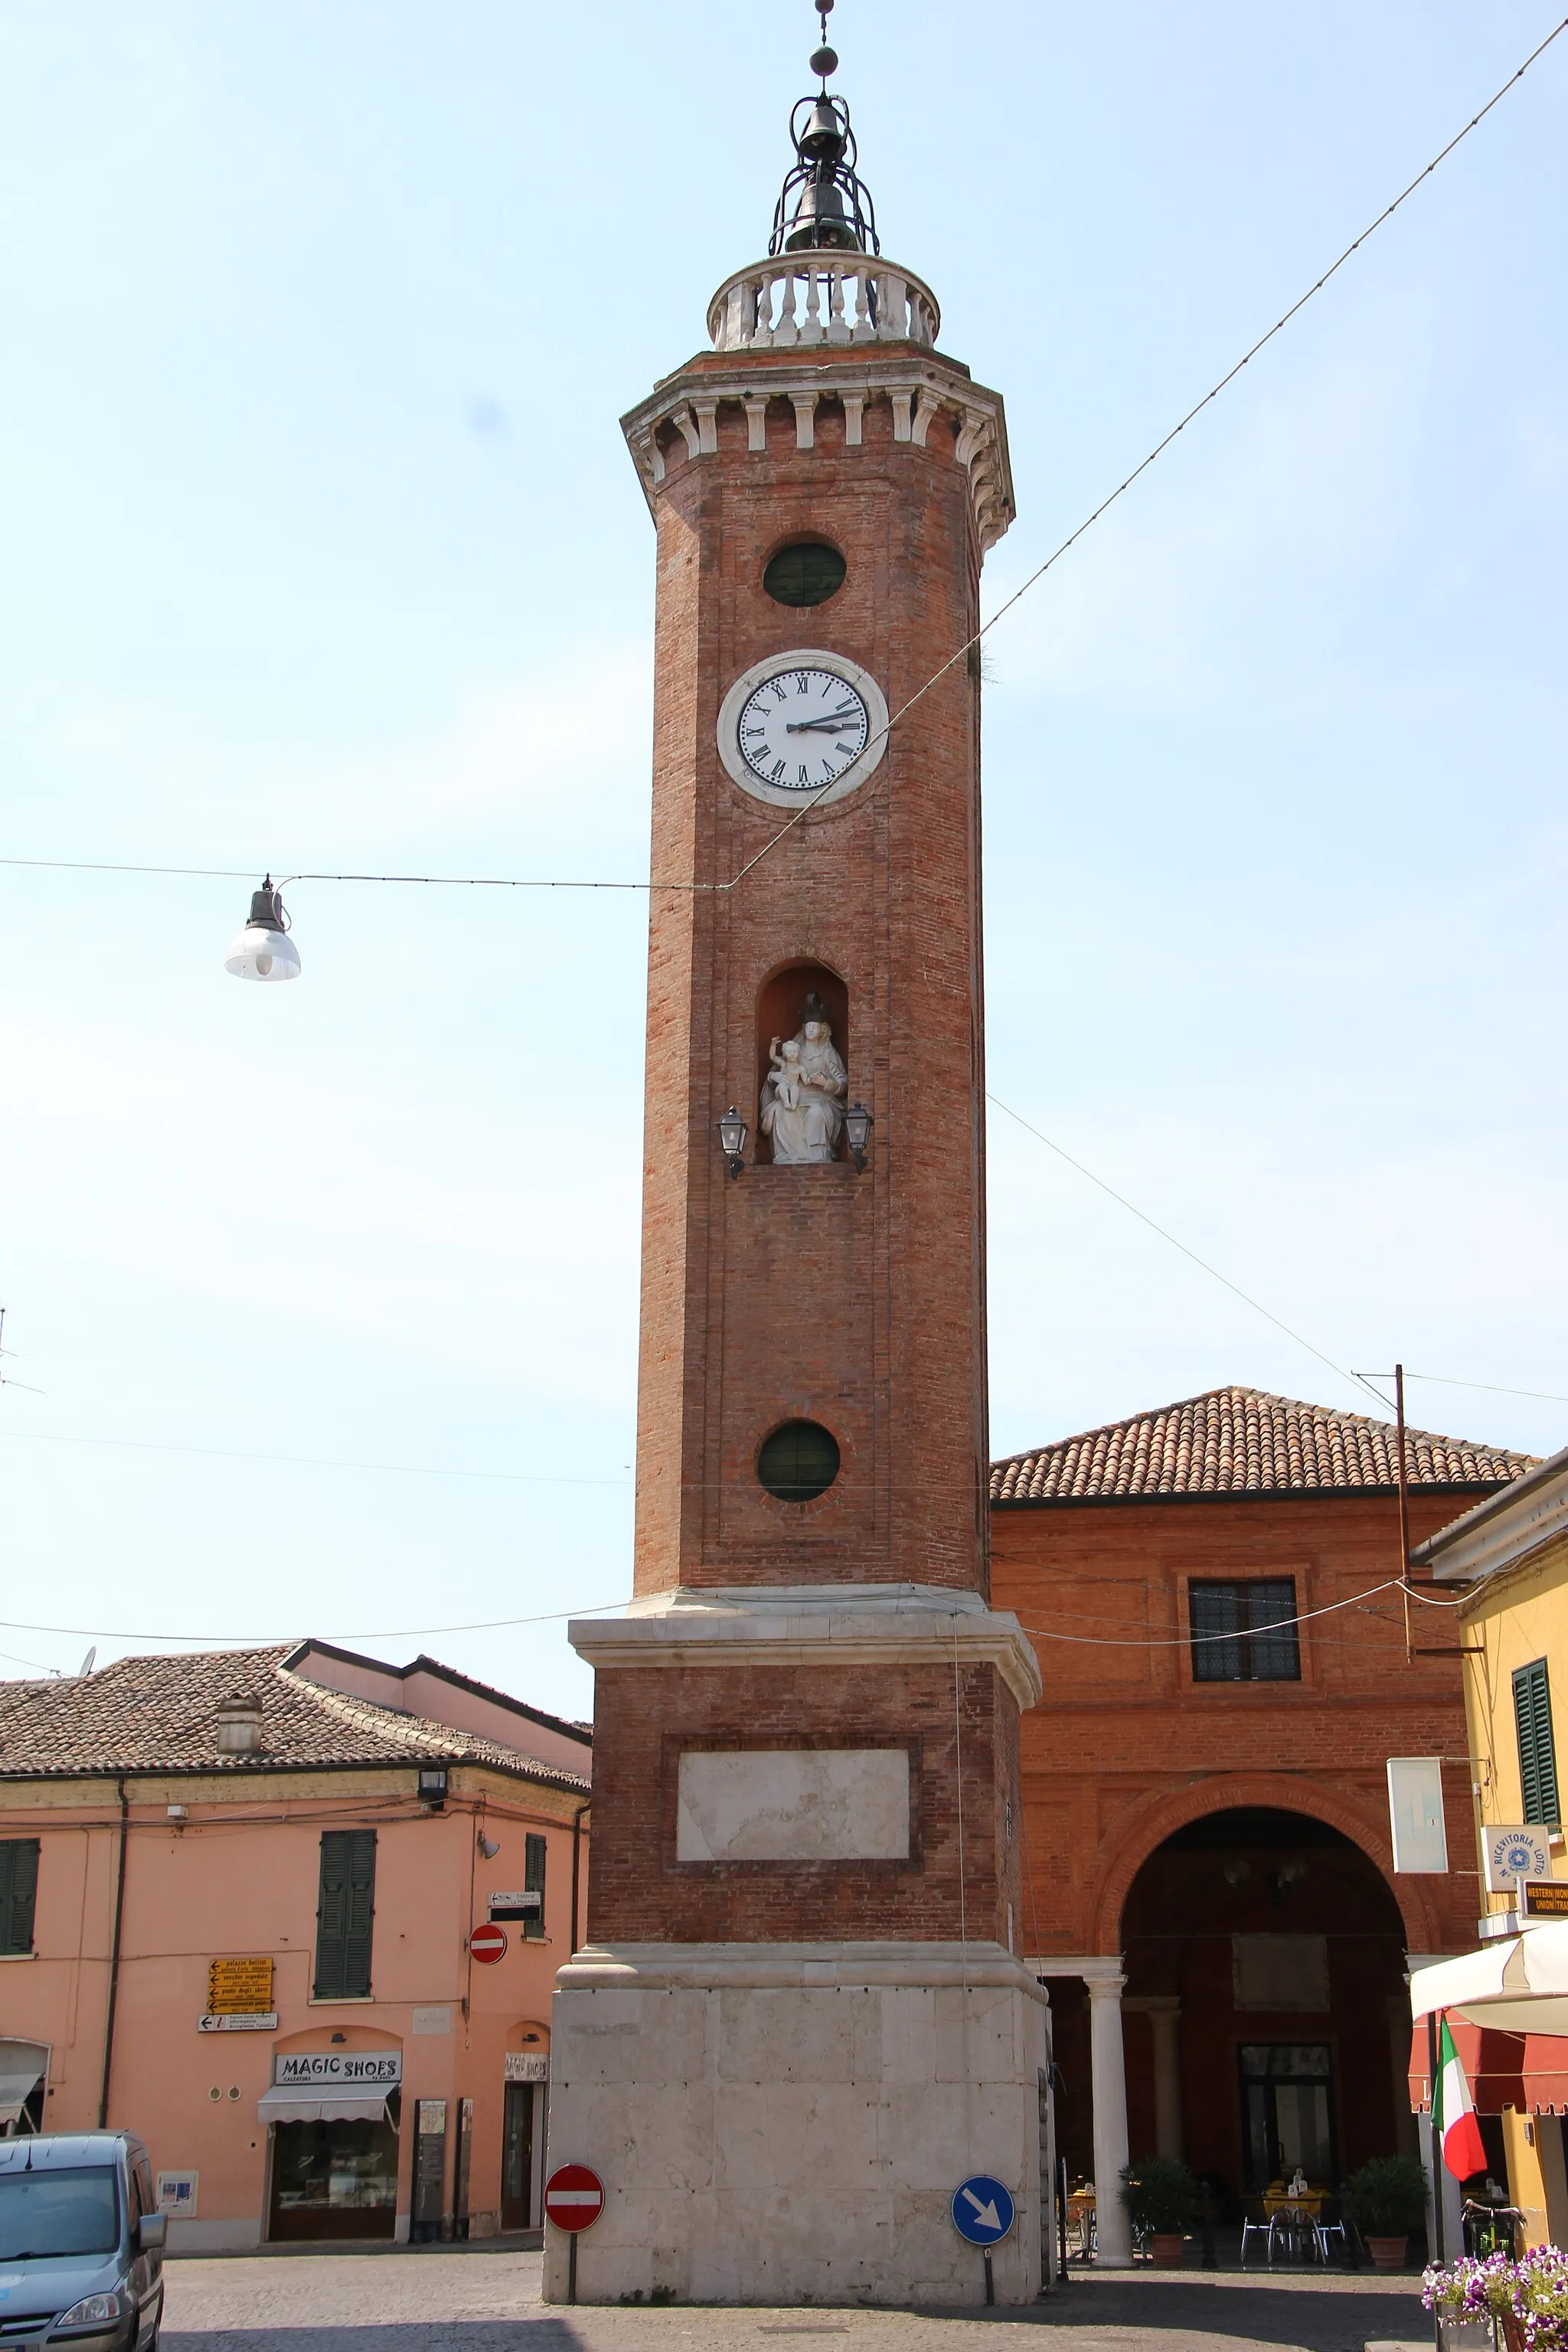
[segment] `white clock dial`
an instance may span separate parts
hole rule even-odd
[[[853,793],[880,762],[887,747],[888,705],[871,676],[844,656],[819,650],[801,650],[760,662],[732,682],[719,716],[718,746],[725,769],[738,785],[755,797],[783,806],[822,805]]]
[[[853,685],[837,674],[813,666],[777,673],[754,688],[740,709],[737,733],[742,758],[754,777],[780,791],[810,795],[837,782],[867,745],[871,724],[866,703]]]

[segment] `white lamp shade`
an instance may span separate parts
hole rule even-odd
[[[300,974],[300,958],[288,933],[259,924],[247,923],[237,933],[225,956],[225,970],[237,977],[263,983],[293,980]]]

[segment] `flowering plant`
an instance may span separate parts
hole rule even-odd
[[[1497,2324],[1512,2352],[1568,2352],[1568,2256],[1552,2245],[1532,2250],[1517,2262],[1500,2252],[1481,2259],[1466,2257],[1445,2268],[1429,2266],[1423,2279],[1423,2304],[1451,2322]]]

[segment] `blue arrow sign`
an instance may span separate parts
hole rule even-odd
[[[969,2242],[987,2248],[997,2242],[1010,2231],[1015,2219],[1015,2204],[1011,2193],[1000,2181],[990,2176],[974,2176],[960,2184],[952,2200],[952,2217],[958,2232]]]

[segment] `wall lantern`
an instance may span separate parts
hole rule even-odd
[[[874,1123],[872,1116],[858,1099],[845,1114],[846,1136],[858,1172],[864,1172],[869,1144],[870,1129]]]
[[[435,1808],[444,1807],[448,1791],[448,1774],[446,1767],[426,1767],[419,1769],[417,1779],[418,1801]]]
[[[300,975],[300,958],[289,934],[289,924],[279,889],[268,875],[261,888],[252,895],[250,917],[231,942],[225,958],[225,969],[237,977],[256,982],[275,982],[291,980]]]
[[[732,1179],[739,1179],[744,1165],[743,1154],[748,1132],[747,1121],[732,1104],[718,1119],[717,1125],[721,1147],[727,1160]]]

